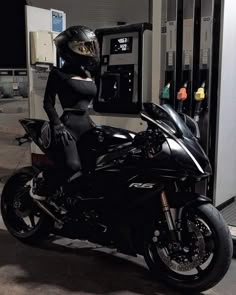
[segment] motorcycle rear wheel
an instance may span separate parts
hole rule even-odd
[[[6,227],[10,234],[19,240],[24,243],[31,244],[37,244],[47,238],[52,228],[52,221],[34,202],[30,195],[30,188],[29,182],[40,173],[36,168],[30,166],[19,169],[14,175],[12,175],[9,179],[5,185],[2,193],[1,200],[1,212],[4,223]]]
[[[213,287],[220,282],[228,270],[230,265],[233,253],[232,239],[230,235],[228,227],[219,211],[215,207],[210,204],[204,204],[196,208],[191,208],[186,215],[186,220],[194,220],[193,216],[198,216],[197,224],[201,224],[201,226],[198,225],[203,234],[206,247],[203,251],[211,251],[212,252],[209,258],[209,264],[206,265],[207,261],[202,260],[203,263],[197,266],[192,272],[183,271],[176,271],[174,263],[177,263],[171,259],[161,257],[161,251],[165,251],[168,257],[168,250],[159,248],[157,244],[153,242],[150,238],[145,242],[144,249],[144,258],[151,272],[159,279],[176,289],[181,289],[182,291],[195,292],[200,292],[205,291]],[[204,227],[208,234],[204,237]],[[181,232],[183,236],[190,233],[188,233]],[[184,264],[184,259],[180,259]]]

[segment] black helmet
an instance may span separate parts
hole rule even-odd
[[[56,46],[58,51],[59,56],[67,63],[77,67],[82,67],[90,72],[94,72],[96,71],[100,61],[99,56],[99,47],[97,39],[95,33],[90,28],[83,26],[73,26],[68,28],[64,31],[59,34],[54,40]]]

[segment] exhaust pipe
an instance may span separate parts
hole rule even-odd
[[[62,229],[64,225],[64,222],[59,219],[50,211],[39,201],[38,200],[34,200],[37,205],[48,215],[55,220],[56,224],[56,226],[58,229]]]

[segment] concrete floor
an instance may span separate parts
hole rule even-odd
[[[88,243],[63,239],[46,243],[44,247],[38,248],[29,247],[20,243],[14,239],[5,230],[0,230],[0,295],[23,295],[27,294],[34,295],[98,295],[102,294],[111,295],[156,295],[161,294],[176,295],[181,293],[174,292],[158,282],[158,280],[150,279],[149,274],[145,267],[141,258],[135,259],[131,259],[127,256],[112,253],[107,249],[96,247]],[[221,283],[213,289],[206,292],[203,294],[215,295],[222,294],[227,295],[231,295],[235,294],[236,282],[235,278],[236,268],[236,263],[234,260],[229,272]]]
[[[156,280],[151,279],[142,258],[134,258],[116,253],[112,250],[100,247],[86,242],[55,237],[48,241],[43,246],[34,248],[22,244],[10,236],[0,221],[0,295],[103,295],[152,295],[165,294],[172,295],[181,293],[174,292]],[[29,163],[28,147],[17,147],[13,139],[17,133],[23,133],[17,122],[18,118],[27,116],[26,113],[13,114],[19,104],[25,106],[25,102],[19,102],[14,105],[8,105],[8,113],[0,113],[0,177],[4,179],[18,166],[23,166]],[[223,280],[214,288],[204,293],[210,295],[236,295],[236,260],[233,260],[229,271]]]

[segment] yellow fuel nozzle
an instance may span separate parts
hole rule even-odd
[[[204,87],[200,87],[200,89],[199,87],[196,93],[195,91],[195,95],[194,97],[196,101],[203,101],[205,98],[205,89]]]

